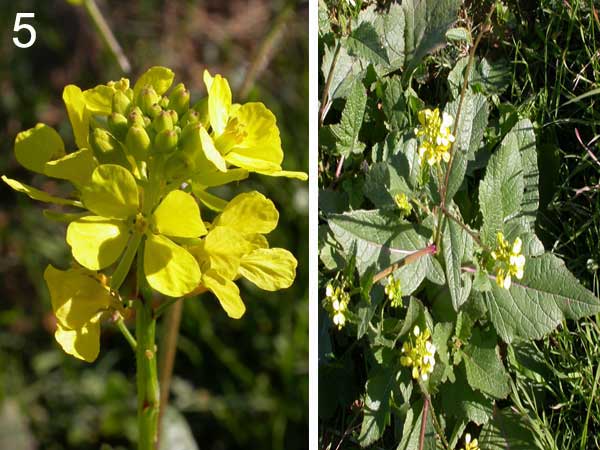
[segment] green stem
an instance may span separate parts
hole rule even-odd
[[[137,347],[137,343],[135,339],[127,327],[122,316],[120,314],[119,317],[116,323],[117,326],[133,350],[136,351]]]
[[[124,73],[129,73],[131,70],[131,66],[127,57],[126,56],[96,4],[93,0],[83,0],[83,6],[90,17],[103,40],[115,58]]]
[[[159,386],[157,372],[157,364],[155,338],[156,320],[153,315],[150,299],[146,298],[136,302],[137,309],[136,326],[137,347],[136,354],[138,401],[138,450],[157,450],[159,401]]]
[[[130,239],[118,265],[113,273],[111,277],[110,286],[113,291],[118,291],[128,274],[143,236],[141,233],[134,232],[134,233]]]

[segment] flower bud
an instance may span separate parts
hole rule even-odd
[[[190,93],[185,87],[183,83],[179,83],[174,88],[169,96],[169,107],[177,112],[179,116],[183,115],[187,111],[189,107],[190,97]]]
[[[158,116],[159,113],[163,111],[161,107],[160,107],[158,103],[156,103],[152,105],[148,113],[148,117],[149,115],[150,119],[153,119]]]
[[[183,116],[180,121],[181,126],[185,127],[186,125],[190,124],[199,123],[200,119],[199,121],[200,116],[198,112],[192,109],[189,109]]]
[[[167,152],[172,150],[177,146],[178,138],[177,131],[165,129],[157,134],[154,143],[154,150],[160,153]]]
[[[153,109],[153,105],[157,103],[160,99],[155,90],[150,86],[146,86],[148,87],[143,88],[139,94],[137,101],[138,105],[145,114],[150,115]]]
[[[139,126],[135,125],[128,130],[125,142],[127,148],[129,153],[137,160],[143,160],[145,159],[151,144],[150,139],[145,129]]]
[[[144,120],[144,116],[140,108],[136,106],[131,111],[128,116],[128,119],[130,126],[139,126],[143,128],[146,126]]]
[[[125,138],[129,125],[127,118],[123,115],[114,111],[108,118],[107,122],[110,130],[117,138],[121,140]]]
[[[156,117],[153,121],[153,126],[154,130],[158,133],[165,130],[170,130],[173,128],[173,124],[172,117],[170,113],[166,111],[161,111]]]
[[[162,96],[159,102],[159,104],[163,110],[167,110],[169,107],[169,98],[165,96]]]
[[[170,109],[168,111],[171,116],[173,124],[174,124],[178,123],[179,119],[179,117],[178,113],[174,110]]]
[[[113,96],[112,105],[113,112],[115,112],[123,115],[127,113],[126,112],[131,102],[125,93],[121,91],[117,91]]]

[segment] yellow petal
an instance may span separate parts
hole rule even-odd
[[[210,269],[216,271],[224,277],[232,280],[237,274],[242,257],[246,254],[252,251],[252,247],[239,232],[229,227],[215,226],[204,239],[203,250],[209,259],[210,265]]]
[[[203,75],[203,80],[205,84],[207,91],[207,93],[209,93],[211,89],[212,83],[214,78],[212,77],[208,71],[209,70],[204,70]]]
[[[121,166],[113,164],[104,164],[97,167],[92,174],[91,180],[83,192],[82,198],[83,202],[88,209],[98,215],[110,218],[125,219],[135,215],[139,207],[138,191],[135,179],[129,171]]]
[[[80,329],[74,330],[62,327],[59,322],[55,334],[55,338],[65,352],[79,359],[89,362],[93,362],[97,357],[99,353],[100,343],[100,325],[98,321],[90,322]]]
[[[202,146],[202,151],[207,160],[211,162],[220,172],[227,172],[227,166],[226,162],[221,154],[215,147],[211,137],[203,127],[199,129]]]
[[[244,239],[249,243],[253,250],[256,249],[261,248],[265,248],[263,249],[269,248],[269,243],[265,236],[261,235],[263,234],[248,234],[244,235]]]
[[[78,263],[91,270],[99,270],[109,266],[115,262],[122,253],[126,246],[129,236],[127,224],[123,221],[96,216],[85,216],[70,223],[67,229],[67,234],[66,238],[67,242],[71,247],[73,256]]]
[[[203,189],[199,189],[194,186],[193,189],[194,194],[198,199],[202,203],[209,208],[214,211],[219,212],[223,211],[226,206],[228,202],[218,197],[207,192]]]
[[[88,142],[90,114],[85,105],[85,101],[84,96],[80,88],[74,85],[67,85],[63,91],[63,98],[72,127],[76,143],[79,148],[89,148]]]
[[[154,66],[149,69],[143,74],[140,77],[136,82],[133,89],[136,96],[142,89],[148,85],[152,87],[159,96],[163,94],[168,90],[172,83],[174,78],[174,72],[168,68],[160,66]]]
[[[294,282],[296,270],[297,262],[293,255],[287,250],[280,248],[275,248],[271,249],[257,249],[242,258],[239,270],[240,275],[247,279],[260,288],[269,291],[273,291],[289,287]]]
[[[63,271],[49,265],[45,270],[44,275],[50,294],[53,310],[60,323],[71,329],[77,329],[82,327],[100,312],[108,308],[112,302],[112,298],[109,289],[101,284],[95,277],[93,273],[82,268]]]
[[[144,252],[144,272],[148,282],[151,287],[167,296],[176,297],[184,296],[194,290],[200,284],[201,274],[198,264],[194,258],[188,251],[172,242],[166,237],[149,233],[146,240]]]
[[[216,272],[211,271],[203,275],[202,282],[211,292],[213,292],[220,302],[222,306],[230,318],[239,319],[245,312],[245,306],[240,296],[239,289],[236,284],[232,281],[224,278]]]
[[[232,119],[237,119],[246,134],[242,142],[232,148],[231,151],[246,157],[267,161],[280,166],[283,159],[283,151],[281,147],[281,141],[279,132],[274,114],[262,103],[256,102],[251,102],[240,106],[232,114]]]
[[[69,154],[61,158],[47,162],[44,168],[44,173],[48,176],[68,180],[79,185],[85,185],[89,180],[94,170],[98,164],[91,150],[85,148]]]
[[[65,155],[64,144],[62,139],[58,133],[52,128],[39,122],[35,127],[21,132],[16,136],[14,148],[16,159],[22,166],[34,172],[43,173],[45,163],[55,158],[59,158]]]
[[[213,169],[197,173],[192,180],[193,185],[198,185],[204,187],[214,187],[223,185],[231,182],[243,180],[248,178],[249,172],[244,169],[230,169],[225,172],[217,171]]]
[[[232,102],[232,94],[227,80],[217,74],[212,80],[209,92],[208,108],[210,123],[213,131],[218,135],[222,134],[226,126],[229,119],[229,113]]]
[[[106,85],[99,85],[82,93],[87,110],[92,114],[103,115],[110,115],[112,112],[112,102],[114,94],[116,90]]]
[[[67,205],[80,207],[84,206],[80,202],[61,198],[53,196],[45,192],[25,184],[13,179],[11,179],[3,175],[0,178],[13,189],[18,192],[24,193],[34,200],[61,205]]]
[[[235,166],[251,171],[265,173],[274,173],[279,172],[282,170],[280,165],[273,162],[239,153],[235,151],[231,151],[224,156],[226,162]]]
[[[190,194],[180,190],[173,190],[167,194],[153,213],[153,220],[158,233],[174,237],[191,238],[198,237],[206,234],[207,231],[200,215],[200,211],[196,202]]]
[[[249,234],[258,233],[265,234],[270,232],[276,227],[278,220],[278,213],[273,203],[259,192],[254,191],[252,192],[240,194],[230,201],[224,211],[217,217],[213,223],[216,227],[219,225],[231,227],[244,234]]]
[[[308,179],[308,174],[304,172],[296,171],[290,171],[280,170],[271,172],[267,171],[263,171],[257,170],[256,172],[264,175],[276,177],[282,177],[298,179],[298,180],[305,181]]]

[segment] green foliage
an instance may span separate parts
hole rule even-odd
[[[449,40],[459,45],[481,43],[468,22],[450,30],[458,16],[452,2],[401,2],[378,9],[373,5],[350,17],[347,33],[321,25],[323,83],[322,87],[320,159],[320,250],[322,287],[340,272],[350,294],[344,326],[326,328],[330,323],[324,316],[319,339],[329,342],[328,357],[320,360],[320,371],[327,372],[350,356],[355,363],[344,370],[354,370],[351,398],[335,391],[319,404],[323,445],[392,449],[457,448],[467,432],[478,437],[480,448],[545,448],[537,424],[505,406],[515,393],[512,364],[507,355],[514,345],[530,349],[534,340],[545,337],[567,319],[578,319],[600,313],[600,300],[569,272],[560,256],[547,251],[536,234],[540,202],[540,181],[536,127],[524,111],[517,111],[499,97],[507,89],[507,73],[500,65],[473,55],[455,59],[449,67],[445,93],[436,95],[418,88],[417,75],[427,70],[427,54]],[[327,135],[324,130],[346,129],[356,102],[356,85],[367,92],[365,116],[350,150],[342,155],[338,148],[347,146],[340,132]],[[436,357],[431,374],[418,371],[409,345],[424,330],[431,334],[427,344]],[[380,293],[390,274],[400,283],[405,308],[396,308]],[[404,28],[403,42],[398,39],[394,61],[383,43],[390,38],[389,20],[395,16],[397,29]],[[404,215],[393,200],[398,193],[407,197],[413,211]],[[477,33],[489,32],[487,16]],[[327,437],[331,431],[340,433],[338,438]],[[453,136],[447,146],[448,126]],[[377,104],[377,113],[368,107]]]

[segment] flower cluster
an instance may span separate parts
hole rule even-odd
[[[326,297],[323,303],[324,308],[326,309],[332,318],[333,323],[340,329],[345,325],[346,319],[347,309],[350,299],[350,295],[344,288],[343,284],[338,282],[329,282],[326,287]]]
[[[412,207],[408,198],[405,193],[399,193],[394,196],[394,201],[396,205],[400,211],[403,217],[404,216],[408,216],[412,211]]]
[[[400,361],[403,366],[412,366],[412,376],[415,380],[420,377],[425,382],[428,378],[430,373],[432,373],[435,365],[435,356],[436,348],[430,340],[431,335],[428,329],[421,332],[419,326],[414,326],[413,333],[415,339],[404,342],[401,351],[402,355]]]
[[[461,450],[479,450],[478,441],[477,439],[472,439],[470,434],[468,432],[465,436],[465,447],[460,449]]]
[[[524,272],[525,260],[525,256],[521,254],[522,247],[522,243],[521,239],[517,237],[511,247],[507,241],[506,241],[502,232],[497,232],[497,245],[495,250],[490,254],[495,261],[496,277],[496,281],[499,287],[506,289],[510,288],[512,280],[512,276],[516,276],[517,279],[522,279]]]
[[[296,260],[288,250],[270,247],[264,235],[276,228],[279,215],[273,203],[257,191],[241,194],[228,201],[208,192],[211,188],[247,178],[250,172],[305,179],[307,174],[282,170],[283,151],[275,117],[262,103],[235,104],[226,78],[203,72],[208,96],[191,105],[189,92],[181,82],[169,91],[175,74],[165,67],[153,67],[143,74],[132,88],[126,78],[83,91],[73,84],[64,88],[63,97],[78,149],[67,154],[61,136],[49,126],[41,124],[18,134],[15,141],[15,155],[18,162],[29,170],[71,182],[74,188],[73,198],[60,198],[3,176],[3,180],[14,189],[43,202],[80,208],[82,213],[52,214],[68,223],[66,239],[77,265],[63,272],[49,265],[45,274],[58,324],[55,337],[66,352],[84,360],[93,361],[99,352],[100,319],[124,308],[118,292],[137,257],[137,269],[148,286],[166,296],[183,297],[206,291],[213,292],[229,316],[238,319],[246,310],[235,281],[242,276],[262,289],[271,291],[289,287],[295,278]],[[208,209],[217,215],[212,221],[204,220]],[[109,270],[110,278],[98,271]]]
[[[455,139],[450,130],[453,120],[452,116],[443,111],[441,118],[439,108],[433,110],[427,109],[423,110],[418,113],[418,119],[421,126],[414,130],[417,137],[423,137],[419,150],[418,149],[420,161],[426,160],[429,165],[433,166],[440,163],[441,159],[448,163],[450,159],[450,148]]]
[[[391,273],[387,278],[387,283],[385,286],[384,291],[391,303],[390,303],[393,308],[399,308],[402,304],[402,294],[401,283],[399,279],[397,281]]]

